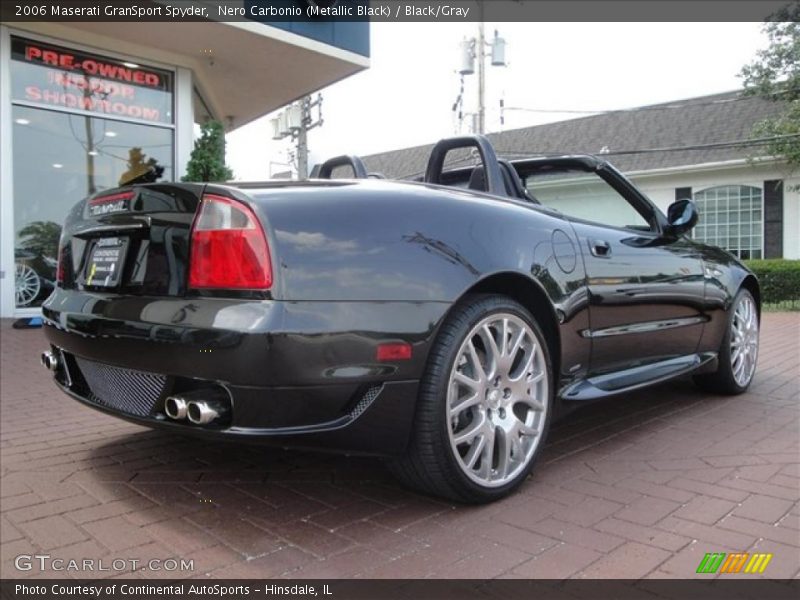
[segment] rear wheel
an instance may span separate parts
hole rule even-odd
[[[504,296],[480,295],[471,297],[454,308],[444,324],[431,351],[425,375],[421,381],[415,426],[407,455],[391,464],[396,475],[410,486],[457,501],[486,502],[503,497],[519,486],[529,473],[544,441],[549,424],[553,390],[550,357],[546,341],[536,320],[523,306]]]
[[[694,380],[699,387],[708,391],[725,394],[740,394],[747,390],[752,381],[757,363],[759,340],[759,319],[755,301],[751,293],[742,287],[738,292],[728,318],[728,325],[719,351],[718,368],[716,372],[694,376]]]

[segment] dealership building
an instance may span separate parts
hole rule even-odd
[[[211,118],[222,121],[228,131],[369,66],[369,22],[340,22],[319,20],[270,22],[107,22],[17,23],[0,25],[0,280],[0,317],[35,316],[53,285],[59,229],[70,207],[88,194],[113,187],[151,168],[163,169],[163,180],[179,179],[184,174],[199,124]]]

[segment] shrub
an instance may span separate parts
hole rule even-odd
[[[800,308],[800,260],[776,259],[768,259],[764,260],[753,260],[745,261],[746,265],[752,270],[759,280],[761,289],[762,303],[766,305],[779,305],[786,308]]]
[[[187,172],[182,181],[195,182],[224,182],[233,179],[233,172],[225,164],[226,141],[224,129],[222,124],[214,120],[205,122],[201,127],[201,137],[196,140],[187,167]]]

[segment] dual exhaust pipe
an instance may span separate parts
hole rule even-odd
[[[53,352],[48,350],[42,353],[40,357],[40,361],[43,366],[52,372],[54,372],[58,370],[60,363],[58,356]]]
[[[204,425],[209,424],[227,415],[229,404],[217,398],[221,395],[212,390],[209,392],[192,392],[186,395],[169,396],[165,402],[165,411],[168,417],[174,420],[182,420],[187,419],[195,425]],[[43,366],[52,372],[56,372],[60,366],[60,360],[57,354],[49,350],[40,354],[40,361]],[[213,398],[207,399],[192,399],[192,396],[198,396],[202,394]]]
[[[181,396],[169,396],[165,402],[165,411],[168,417],[174,420],[180,420],[187,419],[192,423],[196,425],[204,425],[209,424],[226,415],[228,408],[226,404],[218,400],[195,400]]]

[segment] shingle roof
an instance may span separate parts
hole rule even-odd
[[[738,159],[758,155],[759,147],[734,147],[667,150],[637,154],[625,154],[633,150],[679,148],[740,141],[754,138],[752,130],[756,123],[781,111],[784,105],[755,97],[746,97],[735,91],[637,108],[632,110],[611,112],[488,135],[499,156],[511,158],[552,154],[599,154],[608,147],[608,160],[624,172],[641,171]],[[364,161],[371,172],[379,172],[391,178],[409,177],[423,172],[433,143],[364,157]]]

